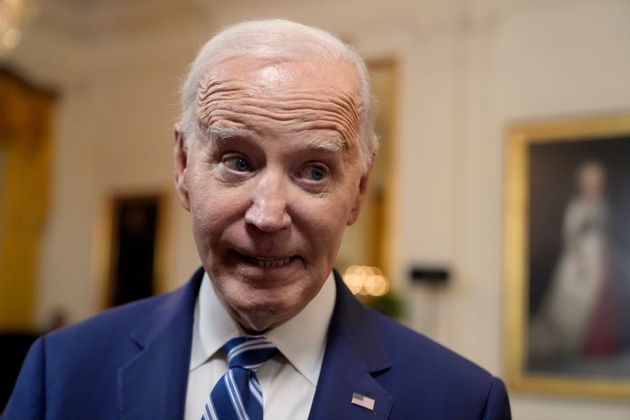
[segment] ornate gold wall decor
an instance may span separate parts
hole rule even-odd
[[[506,215],[505,235],[506,245],[505,273],[506,281],[506,334],[507,380],[512,389],[519,391],[624,398],[630,398],[630,116],[613,117],[519,125],[511,128],[507,152]]]
[[[32,328],[35,299],[35,285],[37,270],[40,237],[45,220],[48,198],[49,159],[51,143],[51,126],[53,113],[54,95],[31,86],[6,71],[0,71],[0,192],[1,196],[0,217],[0,327],[5,329]]]

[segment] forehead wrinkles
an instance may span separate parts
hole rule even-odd
[[[198,120],[208,127],[219,121],[228,120],[237,124],[245,124],[244,119],[252,116],[271,124],[283,126],[293,130],[304,130],[323,129],[337,131],[348,147],[352,144],[351,140],[359,137],[359,116],[361,109],[352,95],[330,88],[296,88],[286,92],[276,92],[268,93],[256,85],[242,81],[210,80],[198,92],[197,98]],[[256,130],[258,127],[248,127]]]

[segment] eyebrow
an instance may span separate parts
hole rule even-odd
[[[346,143],[337,137],[314,137],[306,140],[306,148],[311,148],[325,151],[336,152],[343,150],[346,144]]]
[[[210,126],[202,126],[202,131],[208,135],[210,139],[216,142],[221,143],[234,139],[244,139],[253,137],[252,132],[246,129],[235,127],[226,127],[214,125]],[[346,146],[346,142],[335,136],[329,136],[325,137],[319,136],[307,136],[303,145],[305,149],[313,149],[334,152],[342,151]]]
[[[202,126],[202,130],[210,137],[210,139],[222,142],[232,139],[239,138],[246,138],[252,136],[250,131],[241,128],[233,127],[225,127],[213,125],[211,126]]]

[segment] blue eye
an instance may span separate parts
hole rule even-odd
[[[300,171],[299,176],[308,180],[318,182],[323,180],[327,177],[328,173],[327,169],[320,165],[307,165]]]
[[[224,164],[230,169],[239,172],[248,172],[253,169],[251,165],[244,158],[238,157],[231,157],[224,160]]]

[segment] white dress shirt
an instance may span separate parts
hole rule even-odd
[[[336,290],[332,272],[314,299],[298,314],[279,326],[269,331],[264,335],[279,349],[279,354],[267,362],[258,370],[257,375],[263,391],[264,409],[264,419],[269,420],[306,420],[309,414],[322,364],[327,338],[327,332],[336,297]],[[216,382],[218,382],[228,369],[227,361],[222,347],[230,339],[244,334],[243,330],[231,317],[217,296],[206,272],[202,281],[195,307],[192,344],[185,412],[185,420],[199,420],[207,400]]]

